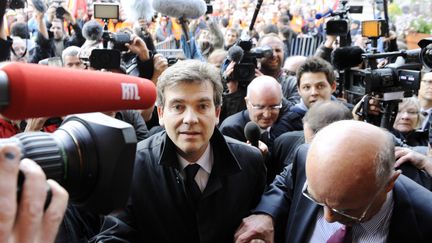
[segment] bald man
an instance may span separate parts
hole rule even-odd
[[[293,164],[285,168],[284,172],[278,176],[263,197],[252,215],[244,219],[235,236],[237,242],[247,242],[251,239],[262,239],[268,242],[273,242],[273,229],[284,229],[276,233],[278,237],[275,242],[327,242],[337,234],[346,240],[350,238],[352,242],[432,242],[432,232],[430,228],[432,224],[432,193],[417,184],[393,169],[395,160],[393,141],[389,134],[383,130],[370,124],[352,120],[335,122],[323,129],[315,135],[308,152],[306,147],[301,147]]]
[[[274,77],[264,75],[255,78],[248,86],[245,100],[247,109],[230,116],[225,119],[219,128],[223,134],[234,138],[241,141],[246,142],[246,138],[244,134],[244,126],[250,121],[254,121],[261,128],[261,132],[266,134],[260,139],[270,147],[271,147],[273,140],[284,132],[293,130],[289,123],[284,121],[289,120],[285,117],[290,115],[289,112],[290,105],[285,98],[283,98],[281,85]]]

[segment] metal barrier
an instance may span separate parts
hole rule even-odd
[[[169,39],[155,44],[155,47],[158,53],[162,54],[165,57],[179,57],[184,56],[184,52],[183,49],[179,48],[177,48],[175,39],[171,40]]]
[[[290,42],[290,46],[288,54],[290,54],[287,56],[293,56],[297,55],[306,56],[313,56],[315,52],[324,39],[321,35],[317,35],[315,36],[305,36],[293,38]]]

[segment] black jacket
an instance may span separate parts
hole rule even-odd
[[[138,144],[137,156],[134,171],[131,196],[127,208],[116,217],[106,217],[101,233],[93,239],[93,242],[138,242],[155,242],[159,243],[188,242],[232,242],[235,231],[241,223],[242,218],[246,217],[257,204],[265,186],[265,169],[262,156],[258,149],[221,135],[216,128],[210,141],[213,149],[214,163],[210,177],[196,212],[192,209],[190,198],[186,193],[179,162],[177,158],[175,145],[164,132],[156,134]]]

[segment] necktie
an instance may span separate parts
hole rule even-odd
[[[186,181],[185,180],[186,188],[193,202],[195,207],[196,207],[199,200],[201,196],[201,192],[195,180],[195,177],[197,173],[200,168],[200,165],[196,164],[189,164],[189,165],[185,167]]]
[[[344,225],[333,234],[327,241],[327,243],[348,243],[352,242],[352,227]]]

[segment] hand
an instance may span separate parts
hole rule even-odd
[[[20,163],[20,151],[18,147],[14,145],[1,145],[0,150],[0,197],[2,202],[0,205],[0,242],[6,242],[10,243],[19,242],[54,242],[68,202],[68,194],[57,182],[50,180],[46,181],[45,175],[40,167],[34,162],[28,159],[23,159]],[[17,203],[17,179],[19,169],[26,177],[22,187],[20,203]],[[47,193],[47,183],[52,191],[51,201],[47,209],[43,211]]]
[[[75,25],[76,22],[74,16],[70,13],[68,9],[64,7],[65,11],[64,15],[63,16],[67,22],[73,25]]]
[[[44,118],[33,118],[27,119],[27,124],[24,131],[25,132],[40,131],[43,127],[44,123],[49,119],[46,117],[42,117]]]
[[[394,167],[396,168],[400,166],[404,163],[410,163],[420,170],[424,170],[430,175],[432,175],[432,158],[412,150],[408,148],[396,147],[395,149],[395,153],[396,161]]]
[[[268,215],[264,214],[255,214],[243,219],[241,224],[237,230],[235,234],[235,243],[240,243],[249,242],[253,240],[259,239],[264,241],[267,243],[274,243],[274,225],[272,217]]]
[[[329,48],[333,48],[333,44],[335,43],[337,36],[329,35],[327,35],[326,38],[324,45],[325,47]]]
[[[140,60],[140,61],[144,62],[149,60],[150,58],[150,53],[147,47],[145,42],[139,37],[135,35],[131,35],[131,43],[126,43],[125,45],[131,52],[136,54]]]
[[[368,109],[367,114],[370,115],[374,115],[376,116],[380,114],[380,104],[378,98],[372,97],[370,97],[367,102],[368,102]],[[364,114],[363,108],[364,102],[366,102],[367,95],[365,95],[354,107],[352,111],[352,113],[354,120],[360,120],[364,119],[364,117],[360,117],[357,113],[357,112],[361,112]]]
[[[223,76],[225,80],[228,80],[229,76],[230,77],[234,70],[234,67],[236,63],[233,61],[231,61],[228,65],[224,72],[223,71]]]
[[[269,150],[267,145],[263,142],[259,140],[258,143],[258,148],[261,152],[264,157],[268,154]],[[249,140],[245,141],[248,142],[246,143],[252,146]]]
[[[153,58],[154,67],[154,71],[152,79],[152,81],[156,84],[159,77],[162,73],[164,71],[168,68],[168,63],[167,59],[160,54],[155,54]]]

